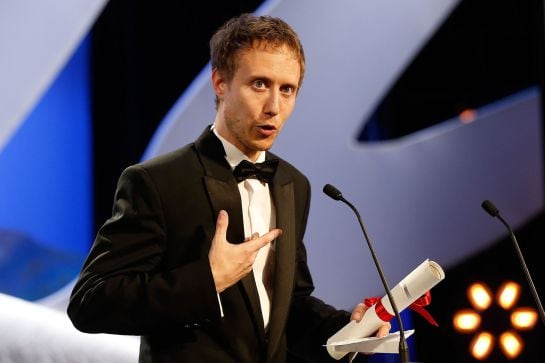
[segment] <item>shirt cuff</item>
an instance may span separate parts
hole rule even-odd
[[[218,302],[220,311],[220,314],[223,319],[224,315],[224,314],[221,301],[220,295],[221,294],[217,293]]]

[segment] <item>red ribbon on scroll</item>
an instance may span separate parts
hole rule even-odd
[[[431,295],[430,291],[428,291],[418,299],[408,306],[412,310],[416,312],[426,319],[429,323],[437,327],[439,326],[429,312],[423,308],[431,303]],[[375,311],[378,317],[385,322],[391,320],[394,316],[389,313],[385,308],[383,304],[380,297],[375,297],[371,298],[366,298],[363,303],[368,307],[375,305]]]

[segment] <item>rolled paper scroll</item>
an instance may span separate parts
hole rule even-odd
[[[394,314],[388,296],[386,295],[368,309],[365,313],[361,321],[357,322],[354,320],[351,321],[328,339],[327,344],[327,350],[332,357],[338,360],[345,356],[349,352],[335,351],[335,344],[350,339],[358,339],[367,337],[374,333],[384,322],[389,320]],[[427,259],[409,274],[391,290],[392,296],[396,303],[397,308],[399,312],[410,306],[415,301],[425,294],[445,277],[443,269],[435,262]],[[381,311],[383,308],[387,312]]]

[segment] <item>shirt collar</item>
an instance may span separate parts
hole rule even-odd
[[[228,141],[219,134],[216,129],[214,124],[212,124],[211,129],[221,142],[224,148],[226,155],[225,157],[229,164],[233,169],[243,160],[249,161],[253,163],[246,155],[235,146]],[[261,162],[265,161],[265,152],[260,152],[255,162]]]

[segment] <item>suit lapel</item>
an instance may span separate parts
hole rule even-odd
[[[244,239],[244,230],[242,209],[239,189],[230,167],[225,158],[225,153],[220,140],[209,130],[205,130],[195,144],[197,151],[205,172],[204,181],[215,218],[222,209],[227,211],[229,216],[229,225],[227,233],[227,240],[231,243],[241,243]],[[250,273],[240,281],[241,288],[249,304],[252,316],[255,322],[256,329],[261,341],[264,341],[265,336],[264,325],[259,298],[253,274],[254,273]]]
[[[295,267],[295,252],[296,248],[295,225],[294,182],[280,163],[273,182],[272,189],[273,198],[276,208],[276,220],[277,228],[282,229],[283,233],[276,241],[275,277],[271,315],[269,323],[269,347],[271,352],[275,351],[283,332],[290,306]]]

